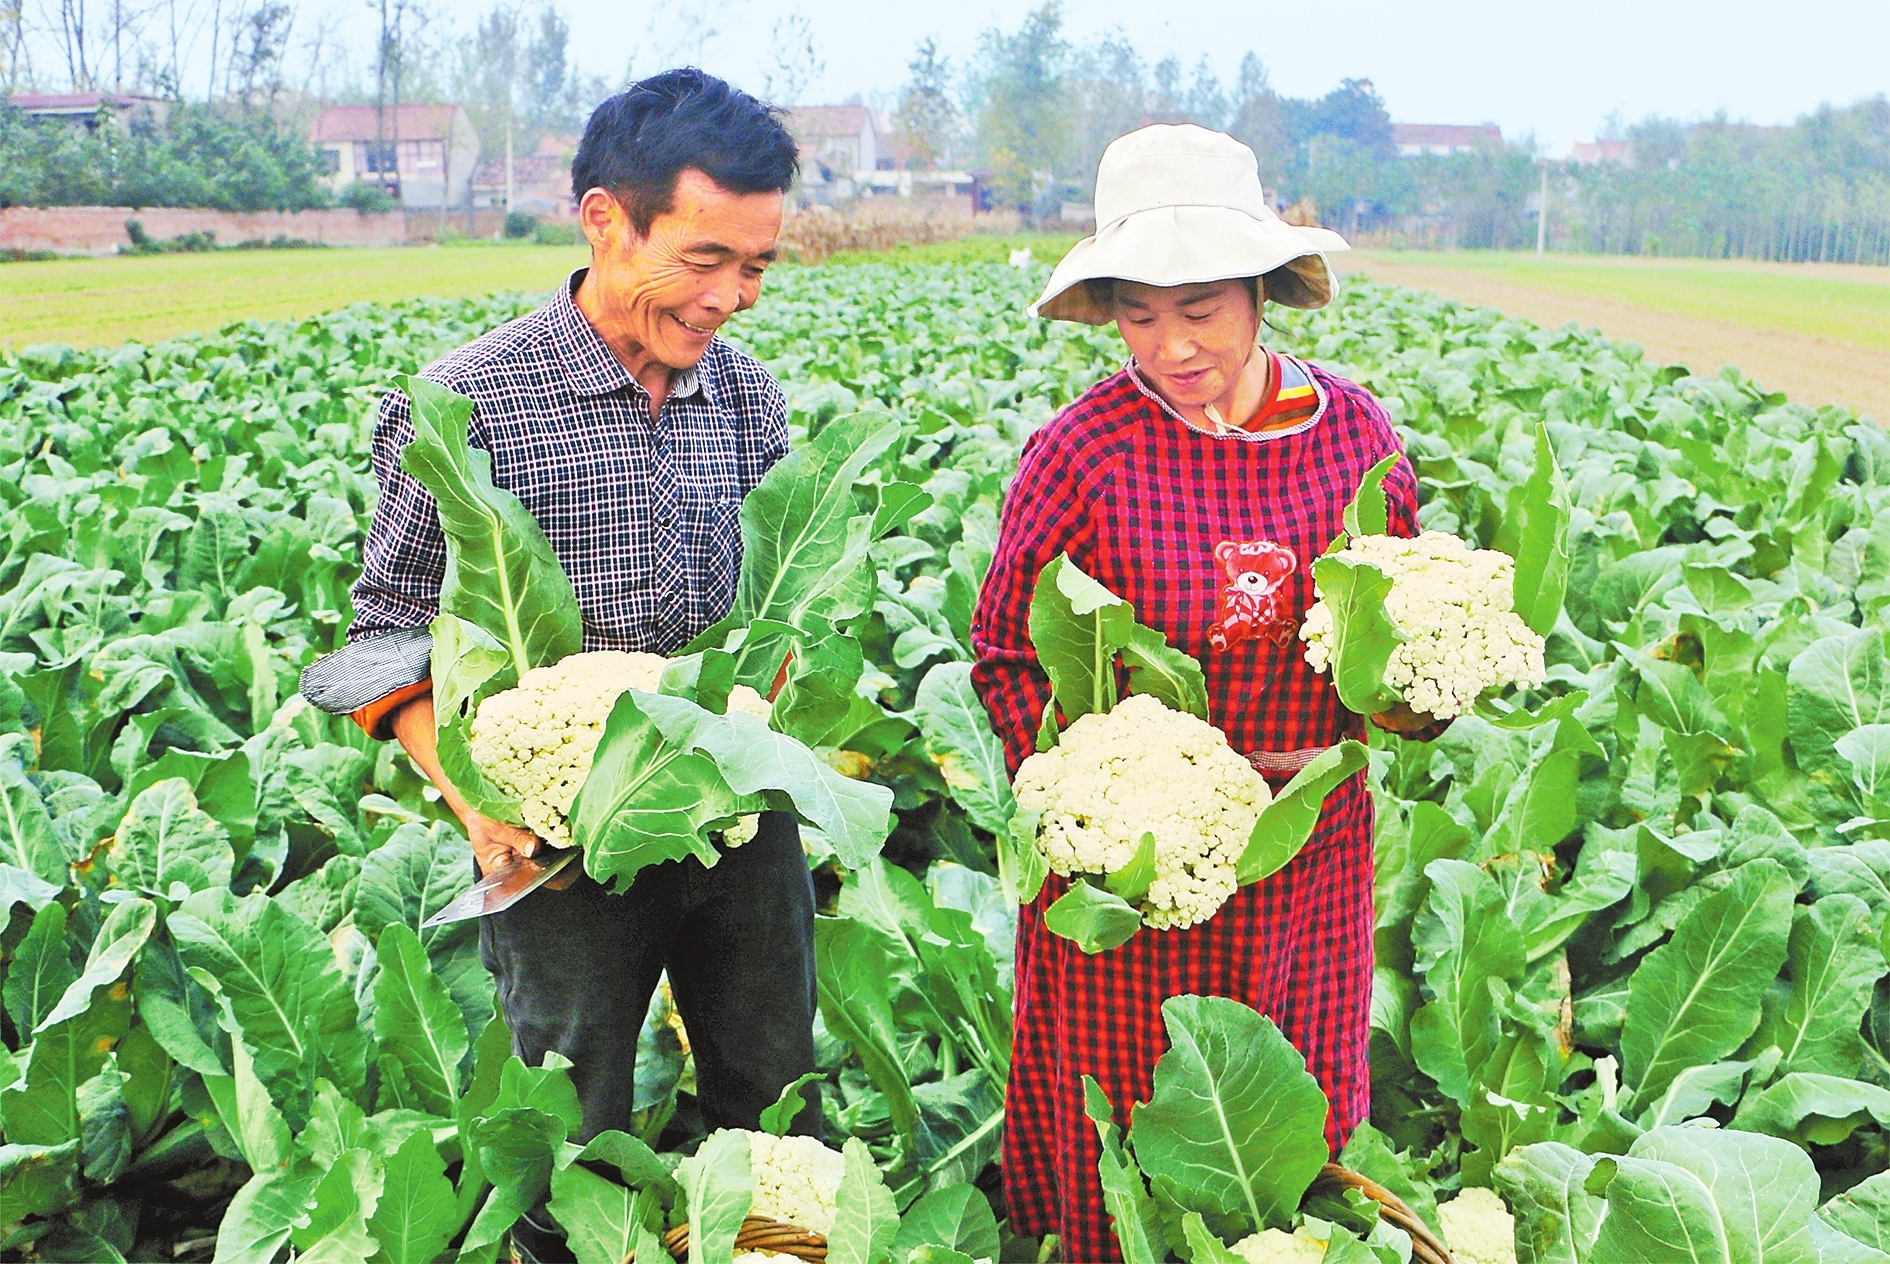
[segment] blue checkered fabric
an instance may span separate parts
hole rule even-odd
[[[582,269],[545,306],[474,341],[422,371],[422,376],[474,399],[470,443],[491,453],[493,482],[515,494],[544,530],[575,589],[583,617],[585,649],[671,653],[726,614],[732,604],[742,551],[738,514],[742,499],[788,450],[786,406],[781,389],[760,363],[716,338],[696,368],[679,376],[655,423],[650,419],[650,399],[577,309],[573,297]],[[446,553],[435,502],[398,464],[399,453],[413,435],[406,394],[395,390],[382,400],[371,452],[381,492],[364,548],[363,571],[354,588],[350,640],[425,626],[435,616]]]

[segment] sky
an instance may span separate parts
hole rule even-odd
[[[1283,95],[1320,96],[1347,76],[1372,79],[1396,122],[1498,123],[1510,139],[1534,138],[1550,156],[1563,157],[1573,141],[1593,138],[1612,114],[1630,123],[1654,113],[1692,121],[1723,111],[1734,120],[1784,124],[1824,102],[1842,104],[1890,90],[1890,0],[1803,0],[1789,7],[1776,0],[1582,0],[1581,4],[1491,0],[1353,0],[1341,5],[1278,0],[1064,0],[1065,34],[1077,44],[1117,30],[1141,48],[1147,65],[1173,53],[1190,72],[1204,51],[1223,83],[1231,82],[1243,52],[1255,50]],[[1016,31],[1034,0],[555,0],[570,21],[572,50],[581,69],[613,83],[681,62],[695,62],[755,92],[764,90],[777,34],[799,23],[826,67],[799,103],[894,102],[916,44],[930,35],[958,68],[973,59],[981,31]],[[312,38],[322,30],[356,78],[373,59],[374,0],[291,0],[296,12],[291,62],[303,57]],[[168,15],[184,15],[188,92],[209,74],[206,15],[248,10],[263,0],[138,0],[127,9],[147,13],[153,39]],[[434,38],[469,29],[497,0],[416,0],[434,15]],[[59,64],[53,41],[61,0],[26,0],[38,68],[48,72]],[[532,11],[544,0],[510,0]]]
[[[1243,51],[1258,52],[1277,90],[1292,96],[1322,95],[1345,77],[1370,78],[1398,122],[1499,123],[1507,137],[1533,135],[1559,157],[1573,140],[1590,139],[1613,111],[1631,123],[1653,112],[1692,120],[1723,110],[1734,119],[1783,124],[1827,101],[1838,104],[1890,90],[1890,0],[1819,0],[1787,6],[1772,0],[1587,0],[1580,4],[1526,3],[1516,0],[1352,0],[1344,5],[1264,0],[1190,0],[1184,3],[1066,0],[1066,31],[1078,42],[1119,27],[1154,61],[1173,52],[1189,68],[1204,51],[1224,81],[1230,81]],[[563,0],[585,69],[617,76],[641,47],[640,72],[665,42],[685,47],[698,31],[717,31],[701,47],[702,65],[748,87],[761,79],[776,21],[797,12],[805,18],[826,67],[806,103],[896,92],[915,44],[929,34],[958,65],[974,52],[979,32],[993,26],[1015,31],[1030,4],[989,0],[862,3],[858,0],[657,0]],[[659,9],[659,34],[651,40],[652,9]]]

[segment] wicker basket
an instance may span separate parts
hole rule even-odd
[[[824,1236],[796,1226],[756,1216],[748,1216],[744,1221],[735,1241],[735,1252],[766,1251],[807,1261],[811,1264],[824,1264],[829,1250]],[[663,1234],[664,1245],[672,1256],[679,1261],[688,1255],[691,1226],[685,1221]]]
[[[1408,1234],[1413,1243],[1412,1264],[1454,1264],[1453,1258],[1445,1246],[1414,1211],[1396,1195],[1378,1183],[1337,1164],[1327,1162],[1311,1187],[1313,1192],[1341,1195],[1345,1189],[1354,1189],[1379,1204],[1380,1215],[1383,1220]]]

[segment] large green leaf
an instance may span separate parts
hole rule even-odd
[[[1671,940],[1648,955],[1634,973],[1621,1042],[1623,1080],[1642,1104],[1657,1098],[1682,1068],[1716,1061],[1738,1049],[1759,1023],[1761,998],[1785,961],[1795,884],[1775,861],[1761,858],[1738,868],[1729,885],[1700,901],[1677,927]]]
[[[644,701],[656,695],[623,694],[612,708],[590,770],[569,814],[575,842],[584,849],[584,864],[591,876],[621,892],[645,866],[692,857],[712,866],[720,856],[705,834],[710,825],[756,809],[759,805],[733,791],[708,753],[688,749],[668,739],[644,708]]]
[[[636,1247],[643,1227],[639,1206],[642,1196],[635,1190],[574,1163],[553,1172],[550,1183],[551,1193],[548,1209],[567,1235],[568,1243],[580,1264],[621,1264]]]
[[[1237,880],[1244,885],[1265,879],[1281,869],[1304,847],[1319,817],[1327,796],[1347,779],[1364,768],[1369,760],[1365,744],[1348,739],[1320,753],[1276,795],[1258,815],[1247,845],[1237,864]]]
[[[1129,677],[1129,692],[1153,696],[1172,710],[1194,715],[1204,720],[1209,719],[1209,703],[1203,669],[1193,657],[1168,643],[1162,632],[1134,622],[1120,653]]]
[[[1736,1128],[1782,1137],[1806,1146],[1842,1144],[1856,1129],[1873,1124],[1890,1129],[1890,1089],[1842,1076],[1795,1072],[1781,1077],[1756,1096],[1744,1100],[1733,1122]]]
[[[1459,1107],[1469,1108],[1476,1074],[1494,1052],[1501,1032],[1494,987],[1519,983],[1525,963],[1521,934],[1507,916],[1502,895],[1493,879],[1478,867],[1459,861],[1440,858],[1424,870],[1433,887],[1415,922],[1412,937],[1418,970],[1429,998],[1410,1022],[1413,1059]]]
[[[230,1038],[217,1022],[217,1003],[199,983],[190,978],[169,936],[161,932],[148,941],[134,963],[133,992],[140,1019],[163,1050],[178,1063],[205,1076],[230,1074]]]
[[[971,664],[954,662],[934,665],[920,682],[912,713],[926,741],[927,752],[938,767],[949,794],[977,826],[995,835],[1003,834],[1015,809],[1001,743],[992,731],[988,716],[971,683]]]
[[[392,923],[383,930],[377,944],[378,974],[374,985],[375,1017],[383,1106],[396,1105],[451,1119],[460,1091],[460,1069],[470,1047],[465,1018],[441,980],[434,976],[419,937],[403,923]]]
[[[1074,942],[1085,953],[1094,954],[1118,947],[1139,931],[1142,925],[1141,914],[1121,896],[1081,880],[1071,882],[1067,891],[1044,912],[1044,924],[1051,932]]]
[[[69,863],[78,858],[59,838],[43,800],[19,761],[32,759],[32,740],[9,734],[0,738],[0,794],[0,860],[62,888],[70,882]]]
[[[1838,739],[1862,726],[1890,723],[1890,667],[1887,663],[1883,629],[1868,628],[1844,635],[1817,640],[1791,661],[1788,676],[1787,711],[1792,752],[1799,766],[1809,772],[1827,771],[1847,781],[1851,775],[1848,762],[1835,750]]]
[[[1504,1159],[1494,1170],[1494,1182],[1514,1216],[1518,1264],[1586,1264],[1605,1209],[1603,1201],[1588,1192],[1584,1185],[1594,1166],[1594,1158],[1557,1141],[1520,1147]]]
[[[1094,1078],[1084,1074],[1085,1112],[1097,1129],[1100,1141],[1099,1174],[1105,1208],[1126,1264],[1161,1264],[1167,1255],[1159,1208],[1149,1193],[1143,1173],[1124,1147],[1112,1104]]]
[[[1053,702],[1068,723],[1085,715],[1112,709],[1117,699],[1116,655],[1133,639],[1134,615],[1129,604],[1082,571],[1064,554],[1047,563],[1037,578],[1029,610],[1029,636],[1040,663],[1052,682]]]
[[[805,630],[819,621],[831,625],[860,614],[872,602],[873,574],[866,550],[875,530],[874,515],[856,513],[854,484],[864,470],[899,438],[899,423],[883,413],[857,413],[828,422],[811,441],[796,448],[774,465],[743,501],[739,512],[743,538],[743,553],[732,613],[689,648],[720,647],[728,630],[765,620]],[[745,639],[737,653],[737,680],[766,691],[786,654],[787,641],[778,634]]]
[[[366,1035],[360,1028],[358,1008],[326,939],[279,903],[260,893],[239,899],[225,890],[194,894],[167,923],[185,965],[216,981],[225,1024],[254,1057],[257,1074],[294,1128],[307,1121],[316,1078],[327,1078],[349,1096],[359,1096],[365,1082]]]
[[[1756,1048],[1776,1046],[1782,1051],[1781,1071],[1819,1072],[1846,1076],[1858,1074],[1865,1053],[1860,1028],[1877,980],[1885,973],[1885,961],[1867,903],[1853,895],[1833,894],[1808,907],[1797,907],[1785,962],[1790,978],[1788,991],[1768,993],[1764,1001],[1764,1016],[1754,1042]]]
[[[818,1004],[826,1030],[851,1044],[876,1088],[885,1096],[888,1112],[897,1131],[911,1144],[919,1114],[910,1081],[899,1054],[900,1039],[890,993],[896,970],[879,931],[851,918],[821,918],[815,922],[815,951]]]
[[[107,853],[107,868],[120,883],[130,889],[176,902],[195,892],[228,886],[235,860],[228,831],[200,808],[190,784],[182,778],[169,778],[146,789],[133,800]]]
[[[677,1177],[687,1199],[690,1228],[688,1264],[731,1264],[735,1239],[752,1203],[754,1189],[747,1134],[726,1129],[712,1134],[693,1154],[678,1166]]]
[[[68,912],[64,905],[54,902],[39,910],[7,966],[4,984],[0,991],[8,1015],[19,1033],[31,1033],[58,1002],[70,984],[79,976],[73,961],[73,947],[67,935]]]
[[[1328,672],[1343,704],[1355,713],[1369,715],[1387,711],[1400,700],[1399,695],[1383,683],[1385,670],[1398,645],[1407,639],[1384,608],[1394,582],[1374,566],[1342,553],[1321,557],[1312,564],[1319,598],[1332,614],[1333,625],[1329,636],[1330,658]]]
[[[674,747],[708,753],[728,788],[740,796],[784,797],[798,814],[821,830],[846,868],[862,868],[878,854],[888,832],[893,795],[889,788],[843,776],[797,741],[776,733],[754,716],[738,712],[717,715],[688,700],[660,695],[639,695],[634,702]]]
[[[582,622],[574,590],[541,528],[515,495],[492,484],[490,455],[469,445],[468,432],[474,405],[469,398],[411,374],[398,380],[410,399],[414,438],[401,452],[401,466],[435,498],[448,553],[439,599],[440,612],[466,619],[503,645],[518,673],[554,662],[582,648]]]
[[[37,1026],[46,1027],[84,1013],[92,1006],[96,989],[118,981],[148,940],[156,924],[157,907],[148,900],[132,899],[114,905],[100,926],[81,972]]]
[[[1890,1171],[1870,1177],[1830,1200],[1819,1209],[1818,1218],[1836,1230],[1867,1246],[1890,1253]]]
[[[884,1264],[901,1223],[896,1203],[865,1142],[854,1136],[845,1141],[843,1176],[835,1197],[834,1227],[828,1237],[828,1260],[835,1264]]]
[[[931,1191],[919,1199],[901,1218],[891,1248],[894,1261],[905,1261],[913,1249],[922,1246],[937,1246],[956,1251],[975,1259],[997,1260],[1000,1247],[999,1229],[988,1200],[974,1185],[960,1183]]]
[[[1325,1135],[1327,1102],[1300,1055],[1268,1018],[1238,1002],[1219,997],[1179,996],[1162,1004],[1171,1046],[1156,1064],[1154,1097],[1134,1110],[1129,1138],[1142,1169],[1188,1209],[1239,1218],[1253,1228],[1290,1226],[1299,1201],[1329,1155]]]
[[[0,1091],[0,1116],[4,1116],[7,1141],[23,1145],[56,1146],[82,1137],[81,1087],[102,1069],[113,1047],[125,1036],[130,1024],[130,1003],[107,992],[81,1014],[49,1025],[36,1032],[25,1061],[24,1074],[17,1083]]]
[[[1561,613],[1570,564],[1568,529],[1573,502],[1544,423],[1536,425],[1534,471],[1510,503],[1515,539],[1510,549],[1515,559],[1513,589],[1515,610],[1532,630],[1545,637],[1554,629]],[[1511,529],[1512,521],[1505,521],[1505,531]]]
[[[65,1207],[77,1197],[76,1180],[80,1144],[77,1138],[57,1145],[47,1145],[10,1143],[0,1146],[0,1229],[10,1229],[28,1216],[47,1216]]]
[[[1596,1261],[1634,1261],[1639,1264],[1814,1264],[1819,1258],[1809,1229],[1818,1194],[1817,1176],[1808,1155],[1787,1141],[1729,1130],[1663,1126],[1637,1138],[1625,1156],[1599,1158],[1586,1188],[1606,1195],[1608,1207],[1590,1257]]]

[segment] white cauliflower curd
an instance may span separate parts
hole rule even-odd
[[[1015,777],[1014,790],[1020,807],[1041,812],[1038,842],[1052,870],[1060,874],[1111,874],[1132,863],[1145,832],[1155,837],[1155,876],[1140,904],[1146,926],[1181,929],[1211,918],[1237,888],[1236,867],[1270,793],[1263,776],[1228,745],[1222,732],[1197,716],[1172,710],[1149,695],[1130,695],[1109,712],[1083,715],[1061,734],[1057,747],[1029,756]]]
[[[589,772],[608,715],[625,690],[657,693],[667,659],[655,654],[613,651],[571,654],[555,664],[526,671],[516,686],[482,700],[471,725],[470,748],[474,760],[494,785],[520,802],[526,826],[547,842],[563,848],[573,845],[567,815]],[[728,708],[768,720],[770,704],[750,687],[736,686],[729,695]]]
[[[1499,1195],[1491,1189],[1465,1188],[1455,1199],[1439,1206],[1438,1213],[1444,1235],[1454,1258],[1462,1264],[1517,1264],[1514,1221]]]
[[[1385,604],[1386,613],[1408,639],[1396,647],[1385,670],[1384,684],[1399,693],[1413,711],[1440,719],[1453,718],[1469,708],[1484,690],[1511,684],[1527,688],[1541,685],[1545,677],[1544,642],[1513,610],[1514,560],[1499,550],[1473,550],[1455,535],[1432,531],[1412,539],[1367,535],[1350,540],[1345,555],[1374,566],[1394,582]],[[1309,610],[1300,632],[1309,664],[1320,673],[1330,669],[1334,618],[1323,598]]]
[[[1303,1230],[1288,1234],[1276,1229],[1268,1229],[1236,1242],[1230,1249],[1249,1264],[1316,1264],[1324,1259],[1329,1243],[1307,1236]]]
[[[754,1192],[749,1214],[792,1225],[825,1236],[832,1232],[836,1211],[836,1197],[845,1169],[845,1158],[813,1137],[794,1135],[778,1138],[766,1132],[747,1131]]]

